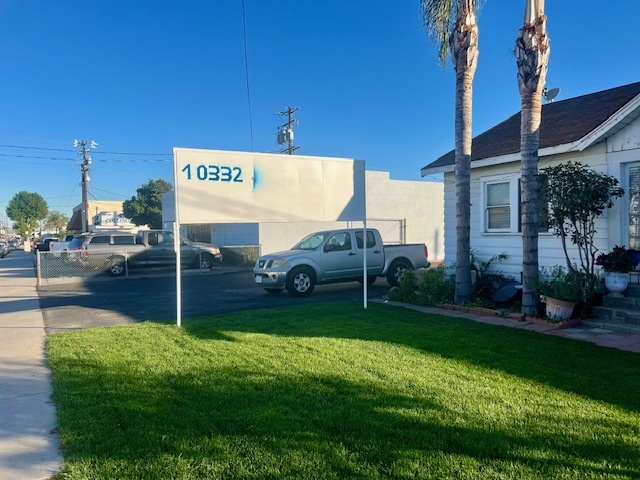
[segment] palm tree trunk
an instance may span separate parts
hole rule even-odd
[[[524,24],[516,41],[516,57],[518,68],[518,83],[522,100],[521,121],[521,182],[522,186],[521,197],[523,257],[523,286],[522,313],[533,316],[537,311],[539,297],[537,293],[538,275],[538,193],[539,189],[538,178],[538,154],[542,104],[541,96],[545,84],[550,50],[548,37],[546,33],[546,18],[544,14],[544,0],[526,0]]]
[[[539,265],[538,260],[538,161],[539,129],[541,117],[541,95],[524,95],[522,99],[521,124],[521,182],[522,188],[521,199],[523,257],[523,285],[522,314],[533,315],[537,312],[538,302],[537,289]]]
[[[457,12],[456,19],[449,42],[456,75],[455,147],[456,207],[456,235],[457,239],[456,260],[456,279],[455,302],[459,304],[471,301],[473,295],[471,277],[470,242],[470,180],[472,141],[472,85],[477,65],[478,49],[478,33],[472,0],[463,0]]]

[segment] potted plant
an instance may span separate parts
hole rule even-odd
[[[616,245],[611,252],[598,255],[595,263],[603,268],[605,273],[605,285],[610,292],[610,296],[621,297],[629,282],[629,272],[636,268],[637,262],[635,261],[633,252],[625,247]]]
[[[552,268],[543,268],[539,275],[538,288],[539,294],[545,298],[543,300],[546,305],[546,316],[554,321],[561,321],[568,320],[572,316],[575,306],[584,300],[585,291],[583,274],[575,268],[566,269],[559,265]]]

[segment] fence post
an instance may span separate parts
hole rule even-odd
[[[36,273],[37,285],[41,287],[41,274],[40,251],[36,250]]]

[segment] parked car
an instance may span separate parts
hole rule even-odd
[[[2,241],[1,243],[0,241],[0,258],[4,258],[9,252],[9,247],[7,242]]]
[[[30,241],[31,247],[31,252],[35,253],[37,250],[37,248],[38,244],[42,242],[42,238],[38,237],[32,237]]]
[[[48,252],[50,249],[50,243],[59,241],[60,240],[56,237],[50,237],[46,238],[36,245],[36,250],[39,251],[44,252]]]
[[[72,239],[74,238],[74,235],[70,234],[66,235],[62,241],[57,241],[53,240],[49,242],[49,249],[48,251],[52,252],[53,256],[57,258],[61,256],[62,252],[68,249]]]
[[[255,282],[270,293],[278,293],[286,289],[293,296],[305,296],[311,294],[316,284],[325,284],[358,280],[362,280],[364,276],[364,229],[340,229],[316,232],[304,238],[290,250],[265,255],[258,258],[253,269]],[[390,285],[397,286],[404,273],[408,269],[416,270],[430,265],[426,244],[383,245],[379,231],[375,229],[367,229],[366,256],[367,254],[367,278],[370,283],[374,282],[378,276],[385,276]]]
[[[148,266],[170,266],[176,263],[175,241],[173,232],[160,230],[140,230],[136,234],[123,232],[99,233],[88,234],[82,238],[79,248],[75,238],[70,242],[68,254],[85,265],[94,268],[103,268],[115,276],[122,275],[125,271],[126,266],[134,268]],[[180,243],[181,262],[184,266],[205,269],[211,269],[215,262],[222,262],[222,254],[217,246],[210,244],[191,242],[181,238]]]

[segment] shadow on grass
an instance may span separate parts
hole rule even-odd
[[[342,338],[394,343],[437,354],[443,357],[466,361],[478,366],[497,370],[596,400],[619,406],[633,412],[640,412],[640,355],[598,346],[591,343],[565,339],[523,330],[477,323],[467,319],[427,314],[404,308],[372,303],[365,309],[357,302],[338,303],[248,311],[238,313],[184,320],[183,329],[190,334],[202,339],[216,339],[225,331],[249,332],[285,336]]]
[[[57,365],[56,399],[69,478],[82,476],[72,470],[87,464],[99,478],[102,465],[117,465],[119,478],[152,478],[160,472],[167,478],[214,478],[361,478],[456,477],[463,471],[484,478],[601,478],[607,475],[632,476],[638,473],[638,446],[613,437],[589,439],[557,429],[557,435],[532,434],[530,430],[486,428],[479,418],[460,418],[460,412],[450,410],[445,403],[400,395],[391,388],[381,390],[379,385],[328,376],[310,377],[270,375],[268,369],[226,368],[203,368],[188,375],[147,372],[132,366],[113,373],[105,372],[102,362],[70,360]],[[571,419],[573,431],[593,431],[588,419]],[[543,419],[551,425],[566,422],[563,411],[556,417]],[[98,397],[94,389],[97,383],[106,387]]]

